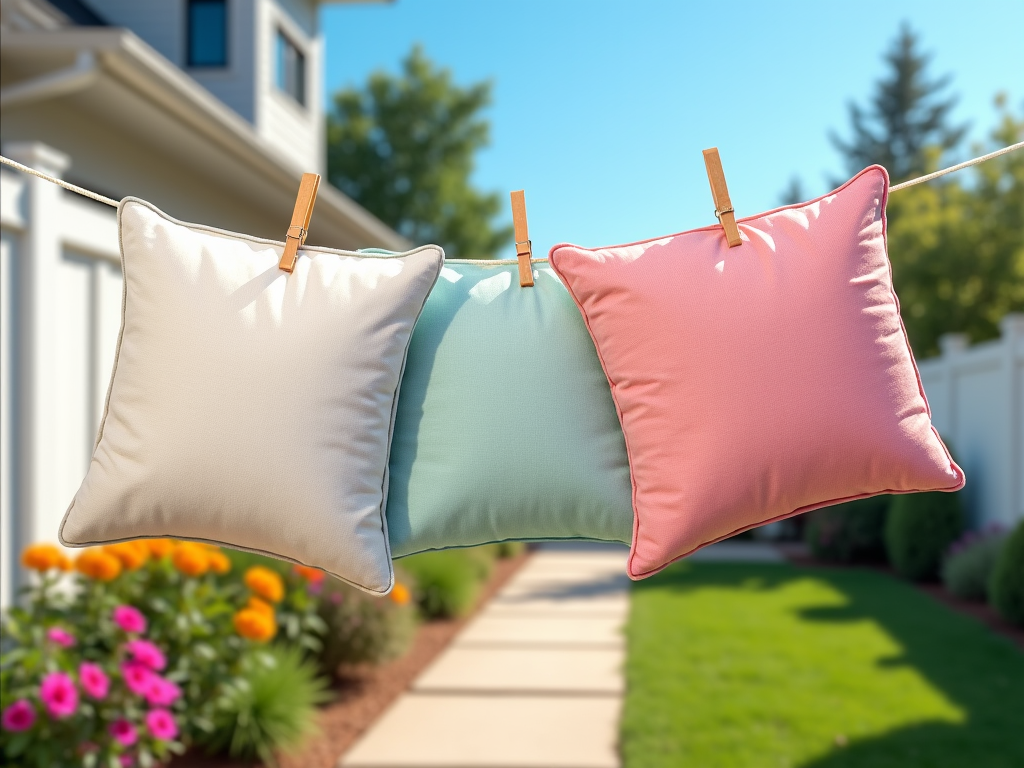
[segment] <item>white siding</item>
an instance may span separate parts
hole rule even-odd
[[[301,172],[322,172],[324,168],[323,102],[321,94],[322,40],[318,37],[309,35],[293,16],[273,0],[259,0],[257,68],[257,110],[256,129],[269,145]],[[301,105],[277,87],[277,38],[279,30],[284,31],[305,56],[306,84],[306,105]]]
[[[17,236],[14,232],[0,229],[0,605],[9,605],[12,595],[14,565],[17,561],[17,543],[19,539],[14,510],[15,503],[12,467],[16,428],[13,422],[12,404],[14,379],[13,372],[13,344],[16,334],[16,298],[14,269],[17,256]]]
[[[1024,315],[1008,315],[1001,323],[1002,339],[968,347],[964,337],[952,334],[942,339],[942,356],[921,362],[919,366],[921,377],[933,414],[933,423],[943,437],[949,440],[967,477],[965,495],[974,525],[997,523],[1009,526],[1024,517]]]

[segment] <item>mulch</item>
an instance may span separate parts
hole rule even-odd
[[[338,760],[430,663],[446,648],[456,635],[525,562],[529,555],[525,553],[516,557],[497,561],[490,579],[482,588],[475,607],[467,616],[460,619],[435,621],[420,625],[408,652],[398,659],[376,666],[367,665],[348,669],[332,689],[335,699],[320,710],[318,720],[319,733],[308,740],[301,751],[279,757],[280,768],[334,768]],[[171,768],[252,768],[260,763],[248,763],[193,751],[171,762]]]
[[[987,603],[970,601],[953,596],[939,583],[911,583],[915,588],[955,611],[979,621],[995,633],[1006,637],[1024,650],[1024,629],[1011,624],[1004,619]],[[901,579],[889,565],[842,564],[819,560],[812,556],[805,546],[797,544],[777,545],[789,561],[795,565],[822,568],[874,570]]]

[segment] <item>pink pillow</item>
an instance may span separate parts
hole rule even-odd
[[[633,486],[634,530],[628,569],[631,578],[644,578],[701,547],[753,527],[838,502],[879,494],[961,489],[965,479],[931,424],[930,412],[902,324],[886,252],[884,211],[889,182],[884,168],[870,167],[834,192],[813,201],[741,220],[742,245],[729,249],[719,225],[623,246],[594,249],[562,244],[551,249],[550,262],[580,307],[608,378],[626,439]]]

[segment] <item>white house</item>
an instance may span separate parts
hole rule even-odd
[[[117,199],[130,194],[148,199],[175,218],[283,240],[302,173],[324,171],[323,41],[317,29],[317,0],[0,0],[0,143],[5,156]],[[5,168],[0,173],[0,603],[8,603],[19,580],[18,552],[32,541],[56,541],[58,523],[86,472],[109,378],[120,321],[121,281],[114,209]],[[407,241],[335,189],[321,184],[308,242],[342,248],[379,247],[404,250]]]

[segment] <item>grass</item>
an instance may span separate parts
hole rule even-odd
[[[905,583],[874,571],[724,563],[679,564],[634,587],[628,634],[627,692],[620,740],[626,768],[1007,768],[1024,766],[1024,657],[1016,646],[971,619],[955,613]]]

